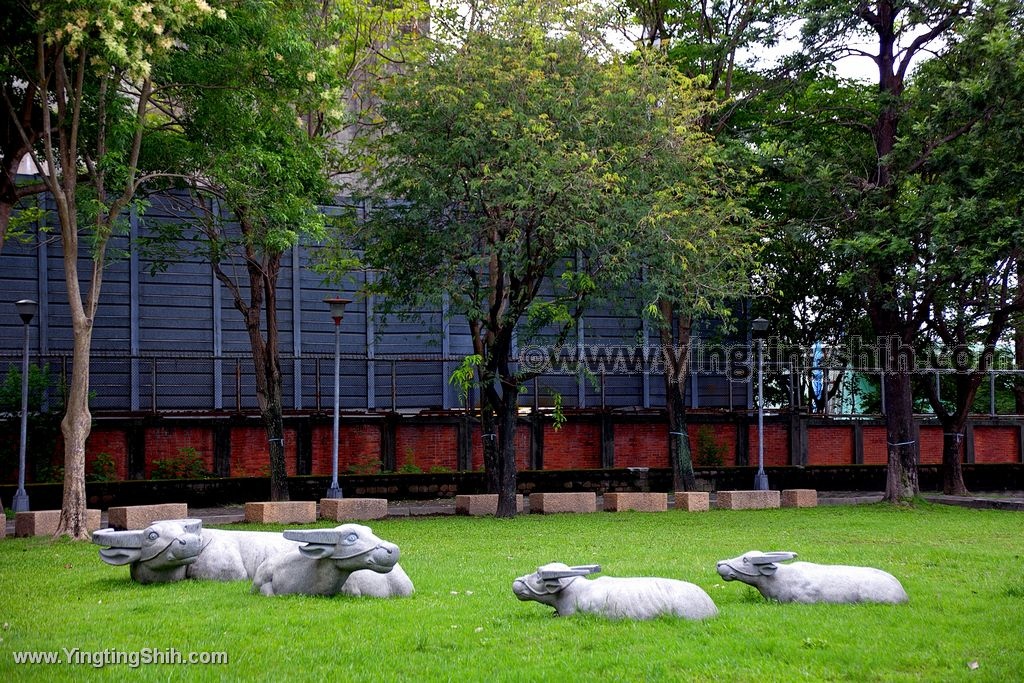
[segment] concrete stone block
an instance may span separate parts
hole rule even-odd
[[[675,492],[674,497],[675,503],[674,508],[677,510],[683,510],[689,512],[697,512],[708,511],[710,508],[710,494],[707,492]]]
[[[786,489],[781,492],[781,506],[785,508],[797,507],[795,508],[817,507],[817,491],[814,489]]]
[[[188,517],[188,507],[186,503],[168,503],[160,504],[112,507],[108,509],[108,523],[110,527],[120,530],[130,530],[145,529],[156,521],[176,519],[183,519]]]
[[[498,502],[498,494],[477,494],[473,495],[455,495],[455,512],[459,515],[481,516],[492,515],[496,514]],[[524,499],[523,495],[516,494],[516,509],[518,513],[523,512],[524,506]]]
[[[60,517],[60,510],[45,510],[41,511],[15,512],[15,536],[19,537],[38,536],[51,536],[56,532]],[[86,514],[86,529],[91,532],[101,528],[101,511],[97,509],[87,509]]]
[[[565,493],[534,493],[529,496],[531,513],[585,513],[596,512],[596,492],[567,492]]]
[[[295,524],[315,523],[317,516],[316,501],[281,501],[279,502],[250,502],[245,504],[244,513],[246,522],[258,523]]]
[[[780,491],[776,490],[759,491],[755,490],[742,490],[738,491],[718,491],[717,496],[717,507],[721,509],[741,510],[750,509],[758,509],[779,508],[781,500]]]
[[[668,497],[666,493],[648,492],[611,492],[605,494],[603,498],[603,510],[612,512],[629,511],[654,512],[663,512],[668,510]]]
[[[331,499],[325,498],[320,500],[320,518],[337,521],[354,520],[369,520],[385,518],[388,514],[388,499],[376,498],[353,498]]]
[[[6,516],[4,511],[0,505],[0,539],[5,538],[6,534]]]

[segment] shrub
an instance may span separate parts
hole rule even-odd
[[[194,447],[183,447],[179,449],[178,455],[154,461],[151,475],[151,479],[195,479],[211,477],[211,473],[206,470],[202,457]]]
[[[92,470],[86,476],[86,481],[93,482],[102,482],[115,481],[117,477],[116,465],[111,455],[102,451],[96,457],[92,465]]]
[[[727,447],[721,444],[715,439],[713,429],[707,426],[703,426],[697,430],[696,439],[696,447],[694,457],[695,465],[705,467],[719,467],[724,466]]]

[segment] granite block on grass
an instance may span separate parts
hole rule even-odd
[[[708,511],[710,508],[710,494],[707,492],[685,492],[679,491],[674,494],[675,505],[674,506],[676,510],[683,510],[689,512],[697,512]]]
[[[371,520],[385,518],[388,514],[388,499],[376,498],[325,498],[320,500],[320,518],[337,521],[354,520]]]
[[[666,493],[646,492],[611,492],[605,494],[603,498],[603,510],[613,512],[627,511],[660,512],[668,511],[668,497]]]
[[[277,502],[250,502],[245,504],[245,521],[254,523],[297,524],[315,523],[317,516],[316,501],[279,501]]]
[[[565,493],[531,493],[529,499],[531,513],[585,513],[596,512],[596,492],[567,492]]]
[[[497,514],[498,494],[474,494],[472,495],[455,495],[455,513],[459,515],[482,516]],[[516,494],[516,508],[518,514],[524,510],[524,497],[520,494]]]
[[[717,495],[717,507],[721,509],[742,510],[779,508],[781,499],[779,490],[736,490],[734,491],[719,491]]]
[[[15,536],[19,537],[38,536],[51,536],[55,534],[60,520],[61,510],[44,510],[40,511],[15,512]],[[97,509],[87,509],[86,514],[86,528],[91,533],[101,527],[101,511]]]

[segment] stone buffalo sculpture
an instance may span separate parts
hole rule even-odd
[[[513,591],[517,598],[524,601],[535,601],[554,607],[557,616],[567,616],[578,612],[594,614],[606,617],[644,620],[664,616],[673,616],[696,620],[715,616],[718,611],[710,597],[699,587],[691,583],[673,579],[650,577],[623,578],[615,577],[602,577],[589,581],[581,577],[601,571],[599,565],[571,566],[560,563],[551,563],[538,568],[537,572],[517,578],[513,583]]]
[[[252,591],[267,595],[299,594],[314,595],[334,595],[342,592],[346,582],[356,570],[368,570],[382,574],[392,571],[398,561],[400,553],[398,546],[376,537],[369,527],[356,524],[344,524],[332,529],[288,530],[282,534],[287,539],[305,544],[296,548],[272,556],[258,568],[254,577]]]
[[[840,565],[825,565],[806,562],[779,564],[797,557],[796,553],[750,551],[738,557],[717,562],[717,572],[726,581],[737,580],[755,587],[764,597],[782,602],[811,603],[855,603],[866,602],[898,604],[906,602],[908,597],[900,582],[892,575],[876,568]]]
[[[91,539],[94,543],[108,547],[100,550],[100,555],[104,562],[114,565],[129,564],[131,577],[141,583],[154,583],[176,581],[188,578],[227,581],[253,578],[258,567],[271,556],[297,548],[299,544],[273,532],[233,531],[202,528],[202,521],[198,519],[161,520],[142,530],[120,531],[108,528],[94,532]]]

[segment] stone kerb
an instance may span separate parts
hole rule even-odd
[[[663,512],[668,510],[668,493],[644,492],[611,492],[603,495],[603,510],[611,512],[631,511],[652,512]]]
[[[385,518],[388,514],[388,499],[374,498],[325,498],[320,500],[320,518],[337,521],[352,520],[371,520]]]
[[[245,504],[244,513],[245,521],[255,523],[300,524],[313,523],[317,519],[316,501],[279,501],[277,502],[250,502]]]
[[[498,494],[475,494],[473,495],[455,495],[455,513],[459,515],[482,516],[497,514]],[[524,509],[524,495],[516,494],[516,507],[517,513],[522,513]]]
[[[168,503],[160,504],[112,507],[108,511],[108,523],[110,527],[120,530],[133,530],[144,529],[157,521],[175,519],[183,519],[188,517],[188,507],[186,503]]]
[[[683,492],[679,491],[674,493],[675,509],[690,512],[696,512],[709,511],[710,507],[710,494],[707,492]]]
[[[781,503],[780,491],[776,490],[761,491],[757,490],[740,490],[736,491],[718,491],[717,496],[717,507],[721,509],[741,510],[779,508]]]
[[[781,492],[781,506],[784,508],[796,508],[817,507],[817,491],[814,489],[786,489]]]
[[[596,492],[567,492],[565,493],[531,493],[529,500],[531,513],[584,513],[597,512]]]
[[[15,536],[19,537],[36,536],[51,536],[55,534],[60,520],[60,510],[45,510],[41,511],[15,512]],[[101,511],[97,509],[86,509],[86,528],[90,533],[101,528]]]

